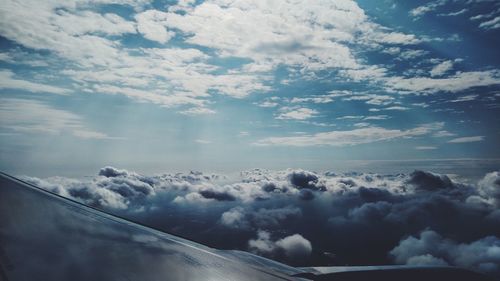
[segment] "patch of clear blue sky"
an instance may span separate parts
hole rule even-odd
[[[83,92],[66,77],[56,75],[57,71],[66,67],[71,68],[71,63],[48,51],[30,49],[4,37],[0,37],[1,52],[23,52],[25,56],[47,61],[49,66],[37,67],[9,62],[0,62],[0,68],[13,71],[17,78],[32,80],[41,75],[48,77],[47,84],[74,89],[72,94],[64,96],[10,89],[0,89],[2,98],[19,98],[40,101],[56,109],[70,112],[80,116],[87,127],[113,137],[109,139],[81,139],[63,131],[56,134],[47,134],[40,132],[20,132],[4,127],[0,128],[0,169],[12,173],[55,175],[70,174],[87,174],[105,165],[110,165],[147,172],[178,171],[191,169],[229,171],[256,167],[275,168],[299,167],[320,170],[340,169],[344,160],[382,160],[477,158],[500,158],[499,86],[472,88],[456,93],[441,92],[425,95],[401,95],[387,92],[381,87],[371,83],[347,81],[335,70],[327,69],[316,74],[322,79],[309,80],[299,78],[289,84],[279,83],[290,75],[291,68],[279,67],[270,74],[271,79],[263,83],[272,88],[266,93],[255,92],[244,98],[234,98],[214,93],[210,99],[210,106],[217,114],[194,116],[179,115],[179,110],[136,101],[120,95],[105,95]],[[380,51],[351,46],[356,55],[368,64],[384,65],[392,75],[409,75],[404,71],[415,65],[426,69],[433,68],[428,59],[437,58],[441,60],[463,59],[452,71],[472,71],[498,69],[499,64],[500,30],[478,30],[477,23],[467,19],[472,15],[490,12],[496,4],[486,1],[473,7],[463,16],[445,17],[436,15],[463,9],[461,1],[451,2],[417,19],[408,16],[410,10],[429,1],[365,1],[357,2],[373,21],[401,32],[434,38],[448,38],[456,34],[461,40],[436,40],[410,46],[399,46],[403,50],[423,50],[428,54],[405,61]],[[255,146],[255,142],[266,138],[355,130],[360,122],[369,122],[371,127],[380,127],[393,130],[408,130],[427,123],[444,122],[443,129],[455,135],[447,137],[435,137],[431,134],[349,146]],[[196,48],[212,56],[207,63],[221,67],[212,74],[221,75],[251,62],[251,58],[219,57],[216,50],[183,42],[186,35],[177,34],[167,45],[145,39],[139,33],[113,37],[132,52],[134,48]],[[335,97],[333,102],[320,104],[311,103],[291,104],[282,100],[297,97],[322,96],[334,90],[346,90],[393,97],[396,103],[385,106],[367,104],[365,100],[345,100]],[[304,121],[276,119],[285,106],[299,106],[317,111],[317,115]],[[100,6],[97,11],[117,14],[131,21],[136,11],[130,7],[115,5]],[[469,136],[484,136],[484,141],[464,143],[447,143],[450,139]],[[362,116],[387,115],[386,120],[337,119],[347,115]],[[452,103],[448,101],[467,95],[491,96],[491,98]],[[281,98],[277,107],[266,108],[257,106],[271,96]],[[177,1],[156,1],[147,8],[162,10]],[[390,106],[411,107],[411,110],[383,110]],[[421,103],[430,104],[425,108],[411,105]],[[415,147],[434,147],[437,149],[419,150]],[[392,166],[397,171],[399,163]],[[373,112],[374,107],[382,111]]]

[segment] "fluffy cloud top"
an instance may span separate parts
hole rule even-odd
[[[405,263],[411,265],[446,265],[450,264],[482,272],[493,273],[498,273],[500,270],[500,238],[493,236],[489,236],[470,243],[458,243],[452,240],[443,238],[441,235],[431,230],[427,230],[420,233],[419,238],[411,236],[401,241],[399,245],[390,252],[398,263]]]
[[[172,38],[175,34],[172,32],[167,30],[166,25],[167,15],[169,14],[155,10],[149,10],[136,15],[135,18],[137,22],[137,30],[146,38],[150,40],[157,41],[160,43],[165,43]]]
[[[294,260],[306,258],[310,255],[312,251],[312,247],[310,242],[301,235],[297,234],[291,235],[275,241],[272,240],[269,232],[263,231],[258,231],[257,235],[257,239],[253,239],[248,242],[250,250],[255,251],[253,252],[269,255],[277,255],[284,254],[284,256],[290,259]]]

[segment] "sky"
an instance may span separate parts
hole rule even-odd
[[[196,169],[206,171],[237,171],[256,167],[273,169],[298,168],[324,170],[366,166],[380,169],[381,163],[395,163],[386,169],[396,171],[409,162],[423,166],[441,161],[469,161],[473,167],[499,167],[500,149],[500,2],[484,0],[390,1],[270,1],[190,0],[168,1],[128,0],[69,1],[4,0],[0,4],[0,170],[10,173],[44,176],[63,175],[76,176],[91,175],[107,164],[148,173]]]
[[[359,265],[374,264],[453,265],[500,277],[500,261],[500,1],[490,0],[373,1],[367,0],[289,0],[277,1],[255,0],[160,1],[138,0],[1,0],[0,5],[0,170],[50,191],[173,234],[192,239],[212,247],[248,251],[294,265]]]

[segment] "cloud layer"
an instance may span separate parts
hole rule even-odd
[[[419,170],[409,174],[385,175],[355,172],[338,174],[332,172],[320,173],[293,169],[278,171],[256,169],[242,172],[236,177],[196,172],[147,176],[106,166],[94,178],[83,180],[55,177],[44,179],[28,177],[22,179],[49,190],[88,204],[218,248],[247,250],[295,265],[417,264],[456,265],[500,277],[499,255],[500,235],[499,188],[500,176],[498,172],[489,173],[475,185],[449,176]]]

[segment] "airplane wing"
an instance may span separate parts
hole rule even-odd
[[[106,213],[41,189],[5,174],[0,174],[0,281],[41,280],[83,280],[123,281],[176,280],[272,280],[385,280],[456,280],[489,280],[476,273],[452,267],[408,267],[404,266],[382,267],[324,267],[296,268],[248,253],[239,251],[225,251],[213,249]]]

